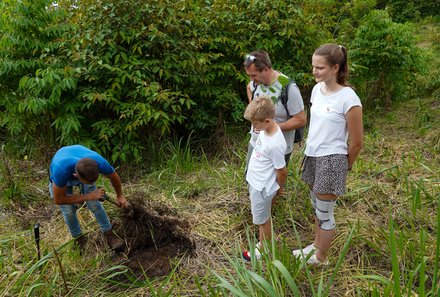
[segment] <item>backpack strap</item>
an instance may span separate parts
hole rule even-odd
[[[253,85],[253,89],[251,99],[252,101],[254,98],[254,97],[257,87],[257,83],[256,85],[255,81],[252,81]]]
[[[283,105],[286,111],[288,119],[289,118],[291,118],[291,116],[288,110],[287,104],[288,100],[288,92],[289,88],[293,82],[294,84],[295,82],[295,81],[289,78],[289,82],[282,87],[282,90],[279,99]]]
[[[289,82],[285,85],[283,87],[279,99],[283,105],[286,111],[288,119],[292,117],[289,112],[288,109],[287,105],[288,97],[288,91],[291,85],[295,83],[295,81],[289,78]],[[300,127],[296,129],[295,130],[294,139],[294,143],[298,143],[302,141],[303,139],[304,131],[304,127]]]

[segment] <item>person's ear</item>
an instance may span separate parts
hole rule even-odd
[[[338,73],[340,66],[339,64],[335,64],[334,66],[333,64],[332,70],[334,73]]]

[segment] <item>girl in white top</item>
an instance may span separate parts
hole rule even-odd
[[[314,242],[303,249],[292,251],[295,256],[301,258],[309,255],[308,263],[314,265],[328,265],[327,254],[335,233],[335,222],[333,213],[337,198],[345,193],[346,176],[356,159],[362,147],[363,141],[362,106],[359,98],[347,82],[348,71],[347,52],[343,46],[332,44],[325,44],[316,49],[312,58],[313,74],[317,83],[312,91],[311,100],[311,116],[309,130],[306,145],[304,166],[302,174],[302,180],[309,185],[312,204],[315,211],[315,237]],[[349,145],[346,143],[350,137]]]

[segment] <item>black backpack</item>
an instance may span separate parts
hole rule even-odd
[[[285,85],[282,88],[281,95],[280,93],[279,99],[283,105],[286,111],[288,119],[292,117],[289,112],[287,107],[288,95],[288,90],[291,84],[296,82],[295,81],[289,78],[289,82]],[[303,140],[304,130],[304,126],[296,129],[295,128],[294,143],[298,143],[302,141]],[[252,101],[257,87],[254,82],[254,89],[252,93]]]

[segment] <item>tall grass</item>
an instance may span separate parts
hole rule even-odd
[[[437,232],[436,237],[435,254],[434,265],[433,280],[433,284],[432,288],[430,292],[432,297],[433,296],[440,296],[440,282],[439,278],[440,260],[440,196],[438,193],[437,196],[438,201],[437,212]]]
[[[16,234],[3,236],[0,240],[1,250],[1,273],[3,277],[0,283],[0,287],[3,288],[0,296],[18,295],[20,296],[25,295],[29,296],[35,294],[42,296],[52,295],[53,291],[57,290],[54,286],[57,282],[59,277],[59,273],[54,274],[48,283],[46,273],[49,273],[50,262],[54,255],[54,252],[50,252],[38,260],[36,254],[36,249],[33,241],[31,232],[26,231]],[[56,250],[61,251],[69,242],[58,247]],[[17,268],[14,271],[13,267]]]
[[[393,213],[390,210],[389,217],[389,232],[385,234],[387,245],[386,251],[390,258],[391,264],[391,274],[389,277],[379,274],[373,274],[357,276],[355,278],[368,279],[380,283],[380,285],[373,285],[369,288],[370,292],[375,294],[381,291],[380,296],[413,296],[416,294],[419,296],[439,296],[439,284],[438,273],[440,265],[439,260],[440,226],[440,195],[437,195],[437,214],[436,237],[435,244],[431,243],[427,235],[430,232],[424,228],[420,230],[406,230],[402,228],[397,228]],[[435,258],[428,264],[428,258],[426,254],[431,247],[435,247]],[[412,198],[414,193],[413,188],[409,187],[407,189]],[[412,225],[413,228],[420,228],[420,226]],[[427,272],[427,264],[431,268]],[[430,285],[426,286],[429,281]],[[410,205],[414,204],[410,201]],[[418,237],[410,238],[418,235]]]
[[[173,296],[173,292],[176,286],[172,281],[180,262],[175,263],[173,270],[164,278],[156,280],[147,278],[145,271],[142,278],[134,277],[124,265],[108,265],[101,270],[96,268],[102,265],[102,259],[82,259],[77,250],[71,248],[73,240],[68,241],[48,252],[38,261],[31,232],[26,231],[11,235],[2,235],[0,241],[0,296],[87,296],[111,296],[130,295],[137,290],[147,291],[150,296]],[[75,273],[69,270],[75,262],[85,264],[82,271]]]
[[[0,150],[0,187],[1,199],[4,205],[10,204],[12,199],[13,200],[18,197],[22,198],[26,196],[25,181],[25,175],[19,172],[18,173],[19,162],[11,158],[7,153],[3,144]]]
[[[251,256],[251,263],[246,263],[241,257],[241,250],[238,243],[234,255],[230,256],[227,252],[223,251],[225,256],[228,261],[228,265],[224,267],[222,273],[211,270],[219,282],[217,286],[223,296],[271,296],[275,297],[288,296],[304,296],[304,292],[301,292],[297,283],[302,281],[300,276],[304,273],[310,286],[310,295],[315,297],[330,296],[331,287],[340,269],[353,238],[356,228],[353,226],[341,251],[330,276],[326,279],[326,268],[310,268],[306,263],[307,259],[300,260],[294,257],[291,252],[291,248],[284,242],[276,242],[273,236],[269,244],[263,245],[262,256],[258,261],[255,257],[255,241],[246,230],[247,238],[247,243]],[[311,274],[311,269],[315,271],[322,270],[318,279]],[[299,243],[300,239],[294,224],[293,229]]]

